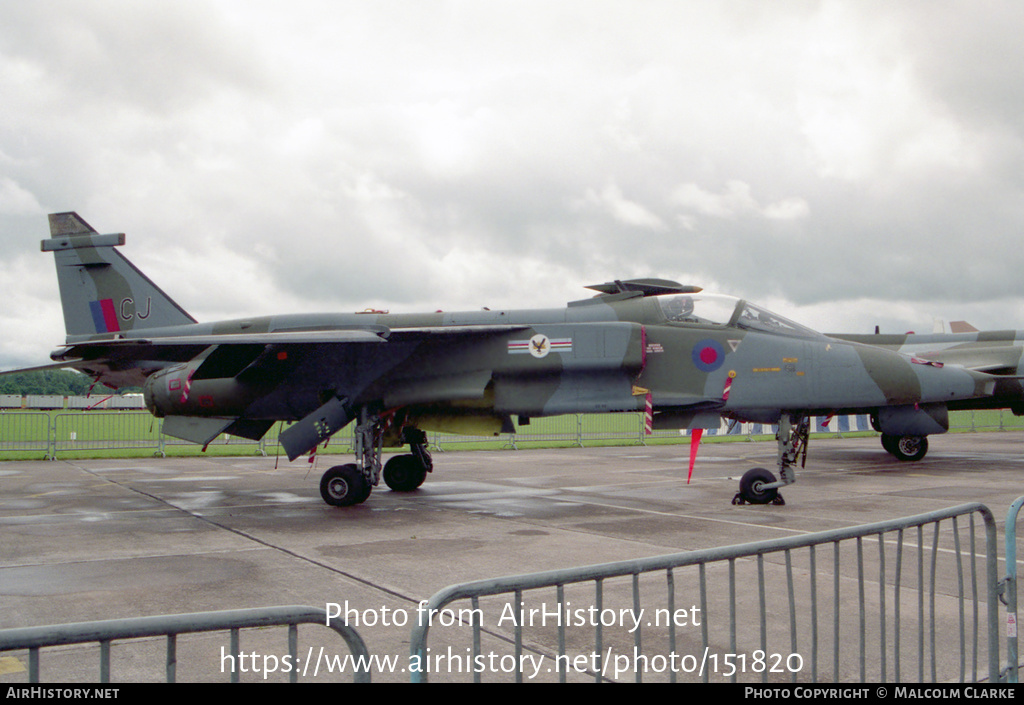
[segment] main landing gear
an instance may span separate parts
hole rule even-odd
[[[791,467],[800,459],[801,467],[805,464],[810,427],[810,419],[806,416],[797,416],[783,415],[780,420],[776,438],[778,446],[778,466],[781,480],[777,480],[771,472],[763,468],[753,468],[745,473],[739,482],[739,491],[732,500],[732,504],[767,504],[784,505],[785,501],[777,490],[783,486],[795,482],[795,474]]]
[[[355,463],[331,467],[321,477],[320,488],[321,496],[327,504],[334,506],[348,506],[366,501],[372,490],[372,486],[364,474]]]
[[[411,453],[392,457],[383,467],[381,460],[384,434],[393,420],[363,411],[355,430],[355,449],[358,462],[332,467],[323,474],[320,484],[321,496],[327,504],[334,506],[350,506],[364,502],[378,484],[382,474],[385,483],[392,491],[405,492],[416,490],[424,481],[427,473],[433,470],[432,458],[426,447],[427,439],[425,432],[410,427],[403,429],[401,439],[410,445]]]
[[[914,462],[923,459],[928,451],[928,440],[926,435],[894,435],[884,433],[880,425],[877,413],[872,413],[870,419],[872,428],[881,434],[881,444],[885,450],[898,460],[908,462]]]
[[[882,434],[881,443],[884,449],[900,461],[914,462],[922,459],[928,451],[928,443],[927,436],[896,436]]]
[[[412,453],[391,457],[383,467],[383,477],[386,484],[392,491],[407,492],[417,489],[425,480],[427,473],[432,471],[433,467],[432,458],[426,448],[427,438],[424,432],[414,428],[406,428],[403,434],[403,438],[410,446]]]

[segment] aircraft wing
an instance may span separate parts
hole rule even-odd
[[[922,353],[918,356],[928,360],[950,364],[956,364],[975,371],[999,375],[1016,373],[1021,362],[1022,350],[1021,346],[1005,345],[989,345],[991,346],[959,347],[938,351]]]
[[[365,344],[385,342],[378,332],[363,330],[342,330],[247,334],[209,334],[170,336],[149,338],[123,338],[101,339],[72,343],[52,352],[51,357],[57,361],[51,364],[5,371],[0,374],[17,374],[52,369],[73,369],[84,373],[113,388],[142,386],[149,375],[160,369],[190,361],[212,346],[225,346],[229,348],[262,348],[270,345]]]
[[[486,336],[522,330],[524,325],[494,325],[490,326],[447,326],[392,329],[382,326],[371,326],[363,328],[322,330],[292,330],[254,333],[213,333],[187,334],[155,337],[107,338],[71,343],[51,354],[57,362],[45,365],[5,371],[0,374],[14,374],[53,369],[77,369],[114,388],[143,385],[147,377],[158,369],[191,361],[211,346],[225,347],[224,355],[233,349],[252,359],[248,351],[260,350],[269,346],[286,346],[293,349],[346,345],[355,346],[384,344],[390,341],[410,342],[443,339],[459,336]]]
[[[971,370],[999,376],[1016,376],[1024,369],[1024,347],[1014,331],[995,331],[983,333],[955,334],[919,334],[891,335],[838,334],[831,336],[844,340],[880,347],[909,355],[914,358],[945,364],[956,365]]]
[[[408,340],[455,336],[485,335],[523,330],[526,326],[509,325],[505,326],[452,326],[391,329],[381,326],[353,329],[323,330],[294,330],[257,333],[191,334],[142,338],[122,338],[102,339],[70,344],[57,354],[65,358],[75,357],[77,352],[86,353],[95,351],[155,347],[205,347],[213,345],[269,345],[382,343],[392,339]]]

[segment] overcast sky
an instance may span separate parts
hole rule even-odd
[[[200,321],[257,314],[385,308],[395,312],[560,305],[590,295],[582,286],[618,278],[656,276],[743,296],[826,332],[931,331],[935,320],[967,319],[980,328],[1024,328],[1024,3],[1017,0],[904,1],[481,1],[3,0],[0,14],[0,368],[43,363],[65,336],[51,255],[39,252],[39,240],[48,237],[47,213],[74,210],[102,233],[126,232],[124,253]]]

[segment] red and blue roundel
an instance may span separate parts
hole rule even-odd
[[[705,339],[696,343],[692,350],[692,358],[693,362],[697,368],[704,372],[711,372],[718,369],[723,363],[725,359],[725,352],[723,346],[718,342],[712,339]]]

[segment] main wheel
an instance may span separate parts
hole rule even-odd
[[[327,504],[334,506],[349,506],[363,502],[368,498],[372,489],[363,474],[355,464],[350,464],[329,468],[321,477],[320,488],[321,496]]]
[[[883,436],[883,447],[896,458],[901,461],[912,462],[921,460],[926,455],[928,448],[927,436]]]
[[[778,493],[776,488],[768,489],[763,489],[763,485],[770,484],[777,481],[773,473],[763,468],[753,468],[745,473],[742,477],[739,484],[739,493],[743,500],[751,504],[767,504],[773,502],[776,498]]]
[[[383,471],[383,478],[388,487],[393,491],[402,492],[412,491],[421,486],[426,477],[426,469],[414,455],[410,454],[393,456],[385,465]]]
[[[894,447],[898,437],[884,434],[880,438],[881,444],[886,451],[893,455],[897,454]]]

